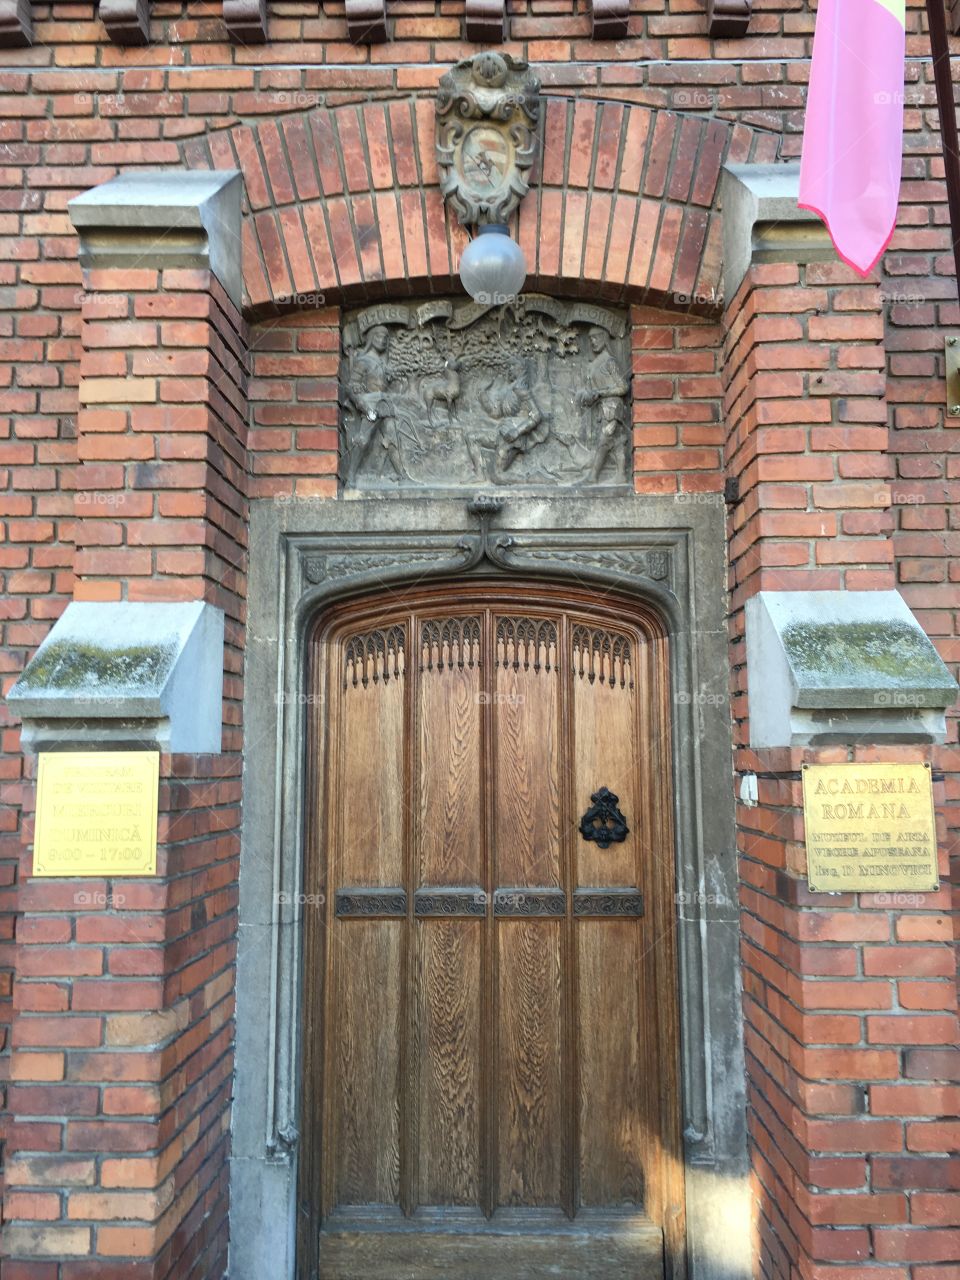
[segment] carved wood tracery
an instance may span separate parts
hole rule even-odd
[[[476,617],[451,617],[426,620],[421,626],[421,650],[420,671],[441,671],[455,667],[472,669],[480,666],[480,645],[481,637],[480,620]]]
[[[497,620],[496,635],[496,658],[498,667],[550,672],[557,669],[557,653],[558,637],[556,625],[551,620],[519,617],[502,617]]]
[[[586,678],[591,684],[595,681],[612,686],[633,688],[633,669],[631,645],[628,637],[616,632],[579,625],[572,630],[573,667],[580,678]]]
[[[386,683],[392,678],[396,679],[404,674],[405,627],[397,625],[387,628],[357,634],[349,638],[344,645],[344,663],[343,688],[367,687],[371,684]]]

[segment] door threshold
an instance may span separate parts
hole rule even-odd
[[[409,1218],[385,1208],[335,1213],[320,1232],[318,1280],[472,1280],[507,1277],[511,1280],[664,1280],[663,1234],[660,1228],[638,1211],[581,1213],[572,1221],[560,1211],[503,1209],[487,1219],[478,1211],[423,1209]]]
[[[479,1208],[463,1206],[420,1206],[410,1215],[405,1215],[398,1207],[370,1205],[338,1209],[325,1220],[322,1228],[323,1234],[346,1231],[415,1232],[502,1234],[542,1230],[572,1234],[660,1230],[643,1211],[633,1207],[619,1209],[607,1207],[600,1209],[581,1208],[572,1220],[560,1208],[515,1207],[501,1206],[488,1219]]]

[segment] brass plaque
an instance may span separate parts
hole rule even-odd
[[[923,764],[849,763],[828,765],[803,765],[802,773],[809,888],[813,891],[866,891],[909,890],[928,893],[939,888],[936,832],[930,766]]]
[[[33,875],[38,876],[133,876],[156,875],[159,760],[158,752],[44,752],[39,759]]]

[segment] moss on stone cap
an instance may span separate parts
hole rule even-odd
[[[856,690],[895,689],[930,694],[932,705],[943,705],[943,694],[954,692],[953,681],[930,640],[919,628],[899,619],[885,621],[857,621],[791,622],[783,629],[782,636],[785,651],[800,690],[832,689]]]
[[[177,644],[169,642],[154,645],[108,646],[70,640],[51,642],[42,647],[28,665],[18,683],[23,692],[41,693],[45,691],[72,692],[90,697],[100,691],[111,694],[119,690],[134,689],[144,692],[161,689],[170,671],[177,653]]]

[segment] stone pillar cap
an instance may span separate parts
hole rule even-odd
[[[817,745],[832,742],[932,742],[945,740],[944,710],[957,699],[958,685],[898,591],[830,591],[760,592],[746,604],[747,671],[751,745],[755,747]]]
[[[723,216],[723,293],[728,304],[731,300],[753,262],[793,262],[802,263],[836,259],[836,254],[823,223],[812,213],[798,206],[800,166],[798,162],[773,164],[728,164],[723,167],[721,183]]]
[[[22,741],[25,749],[96,749],[106,747],[156,747],[167,752],[216,753],[221,750],[224,620],[223,611],[205,602],[70,602],[6,697],[9,708],[23,720]]]
[[[69,215],[81,238],[80,260],[83,266],[207,267],[214,273],[235,305],[240,308],[242,287],[241,264],[241,176],[239,170],[172,170],[126,172],[69,200]]]

